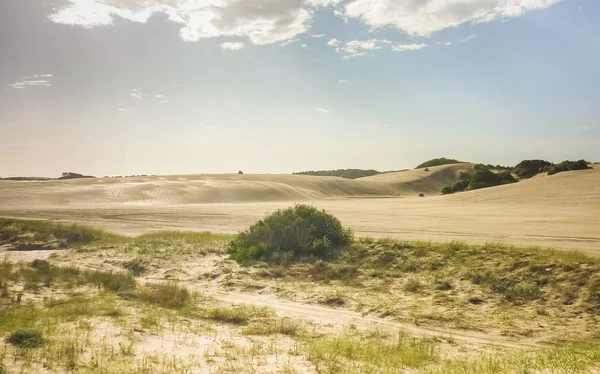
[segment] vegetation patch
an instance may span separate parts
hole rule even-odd
[[[5,298],[10,296],[9,286],[22,282],[26,290],[37,290],[43,287],[49,288],[55,285],[60,285],[66,288],[87,285],[102,287],[105,291],[114,292],[120,292],[130,290],[135,288],[136,284],[135,280],[131,274],[98,271],[92,270],[83,270],[73,267],[59,267],[51,265],[48,261],[36,259],[29,264],[14,264],[7,261],[0,263],[0,287]]]
[[[512,183],[516,183],[517,181],[508,170],[491,170],[488,165],[478,164],[473,167],[474,171],[471,173],[460,172],[459,177],[459,181],[450,186],[444,187],[441,191],[442,194],[447,194],[490,187]]]
[[[37,330],[33,329],[19,329],[10,334],[10,335],[6,340],[6,342],[20,348],[38,348],[44,345],[44,340],[41,332]]]
[[[442,157],[443,158],[435,158],[422,163],[418,165],[415,169],[419,169],[429,167],[439,166],[444,165],[452,164],[465,163],[454,159],[450,159]]]
[[[258,307],[250,305],[232,305],[234,306],[217,307],[209,309],[205,312],[204,317],[215,321],[237,325],[247,325],[252,319],[270,318],[274,316],[274,311],[266,307]]]
[[[326,212],[307,205],[297,205],[294,207],[277,211],[256,223],[248,229],[238,234],[236,238],[230,242],[229,252],[236,261],[243,263],[254,260],[264,261],[274,263],[288,263],[295,260],[331,259],[338,250],[352,243],[353,238],[352,231],[343,227],[339,220]]]
[[[138,299],[149,303],[158,305],[165,308],[174,309],[182,309],[191,302],[191,293],[185,288],[180,286],[175,283],[162,283],[160,284],[149,284],[142,287],[137,291],[136,296]]]

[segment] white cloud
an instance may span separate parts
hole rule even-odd
[[[336,52],[344,54],[344,59],[348,59],[352,58],[366,55],[367,51],[370,51],[382,49],[382,44],[391,44],[390,40],[371,39],[362,41],[360,40],[354,40],[343,43],[336,39],[331,39],[328,45],[335,48]]]
[[[477,37],[477,35],[473,34],[475,35],[471,35],[465,38],[460,40],[459,43],[465,43]]]
[[[313,107],[314,110],[322,113],[327,114],[329,113],[329,110],[319,107]]]
[[[244,48],[245,44],[241,42],[227,42],[220,44],[221,49],[225,50],[236,51],[240,50],[240,49]]]
[[[332,47],[336,47],[340,45],[341,43],[338,39],[332,38],[334,39],[329,40],[327,44]]]
[[[302,44],[301,48],[302,47],[304,49],[308,49],[309,46],[306,44]]]
[[[169,101],[167,100],[162,100],[158,103],[163,104],[169,103]]]
[[[451,27],[455,27],[464,23],[471,22],[478,23],[489,22],[497,19],[522,16],[528,11],[550,7],[562,0],[352,0],[346,6],[345,16],[361,19],[370,26],[376,28],[390,26],[395,27],[411,35],[429,36],[434,32]]]
[[[313,38],[321,38],[325,36],[325,34],[314,34],[310,36]]]
[[[47,87],[52,86],[52,83],[48,80],[26,80],[32,78],[25,77],[24,80],[10,84],[8,86],[14,89],[25,89],[31,87]]]
[[[389,126],[386,124],[377,124],[373,126],[376,128],[385,128]]]
[[[155,13],[165,13],[170,21],[181,24],[180,36],[183,40],[191,42],[206,38],[226,36],[235,36],[246,37],[254,44],[268,44],[288,40],[307,31],[312,21],[312,12],[304,6],[314,6],[335,5],[338,0],[308,0],[307,5],[304,0],[144,0],[67,0],[67,5],[49,16],[51,20],[57,23],[80,26],[87,28],[113,24],[115,16],[135,22],[144,23]]]
[[[131,109],[123,108],[118,108],[117,110],[121,112],[129,112],[130,110]]]
[[[340,84],[344,84],[349,82],[346,80],[340,80],[338,81]]]
[[[588,131],[590,128],[591,127],[586,125],[584,126],[580,126],[576,128],[579,131]]]
[[[157,94],[153,96],[157,99],[163,98],[165,96],[161,94]]]
[[[343,0],[307,0],[307,4],[309,5],[316,6],[331,6],[339,4]]]
[[[391,46],[391,50],[394,51],[399,52],[410,51],[421,50],[428,47],[428,45],[426,44],[397,44]]]
[[[299,39],[295,38],[296,39],[291,39],[284,42],[280,44],[282,47],[299,41]]]
[[[141,92],[141,89],[132,89],[132,93],[131,91],[130,96],[131,96],[137,99],[140,99],[146,95]]]
[[[450,42],[447,42],[443,45],[450,46],[454,43]]]

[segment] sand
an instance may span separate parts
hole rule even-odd
[[[385,174],[353,180],[331,177],[318,177],[294,175],[202,175],[47,181],[0,181],[0,216],[47,219],[88,224],[131,235],[160,230],[186,230],[234,233],[246,227],[269,212],[298,203],[308,203],[332,212],[360,236],[389,237],[410,240],[448,241],[457,240],[472,243],[499,242],[509,244],[583,251],[600,255],[600,167],[590,170],[567,172],[551,176],[540,176],[514,184],[444,196],[438,195],[441,188],[455,181],[459,172],[472,168],[470,163],[430,168],[429,172],[414,170]],[[417,197],[420,192],[426,193],[424,198]]]

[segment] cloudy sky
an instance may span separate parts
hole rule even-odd
[[[600,160],[600,2],[593,0],[0,0],[0,176],[56,176],[65,170],[100,175],[165,174],[238,171],[272,173],[335,168],[372,168],[383,170],[409,168],[426,159],[443,156],[487,163],[513,164],[525,158]]]

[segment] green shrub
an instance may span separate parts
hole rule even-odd
[[[496,173],[488,169],[484,166],[484,168],[481,168],[475,171],[467,188],[469,190],[473,190],[477,189],[484,188],[517,182],[517,180],[512,176],[510,172],[504,171]]]
[[[578,170],[582,170],[589,169],[588,162],[584,160],[572,161],[567,160],[560,163],[549,168],[548,174],[551,175],[566,171]]]
[[[521,179],[525,179],[530,178],[537,174],[548,171],[553,165],[552,163],[544,160],[523,160],[513,168],[513,172]]]
[[[233,258],[241,263],[253,260],[258,260],[272,262],[288,262],[294,259],[312,259],[316,258],[325,259],[330,258],[334,255],[336,250],[351,243],[353,239],[352,231],[344,228],[339,220],[326,212],[307,205],[298,205],[294,207],[277,211],[256,223],[248,229],[239,233],[235,239],[230,242],[229,251]]]
[[[40,347],[44,344],[44,340],[41,332],[37,330],[29,329],[20,329],[13,332],[6,340],[6,342],[20,348],[35,348]]]
[[[435,158],[422,163],[415,168],[416,169],[445,165],[450,164],[454,164],[461,163],[463,162],[454,159],[442,158],[444,157],[440,158]]]

